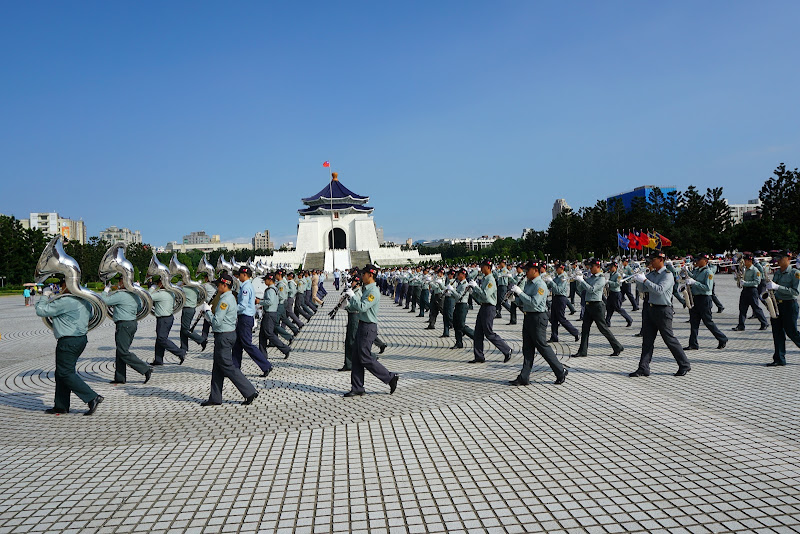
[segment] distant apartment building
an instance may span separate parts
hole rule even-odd
[[[207,235],[205,231],[196,231],[182,237],[182,243],[186,245],[196,245],[209,244],[213,242],[212,236]]]
[[[729,209],[732,222],[734,225],[739,224],[746,220],[753,218],[758,218],[759,210],[763,204],[759,199],[751,199],[745,204],[728,204]]]
[[[270,239],[270,234],[269,230],[264,230],[264,232],[259,232],[255,234],[251,241],[252,247],[254,249],[265,249],[274,250],[274,243]]]
[[[119,228],[115,226],[111,226],[100,232],[99,238],[110,243],[123,242],[126,244],[142,243],[142,239],[140,231],[137,230],[133,231],[127,228]]]
[[[191,250],[198,250],[202,252],[210,252],[218,250],[238,251],[245,250],[252,251],[252,243],[245,243],[223,242],[219,240],[218,236],[213,236],[210,243],[197,243],[191,244],[172,241],[166,244],[164,248],[164,252],[174,252],[185,253]],[[213,237],[217,237],[216,241]]]
[[[79,242],[81,244],[87,243],[87,236],[86,227],[84,221],[71,219],[62,217],[56,212],[31,212],[27,225],[23,223],[24,227],[41,230],[46,234],[50,236],[60,235],[65,239]]]
[[[420,245],[426,247],[439,247],[443,245],[465,245],[469,250],[474,251],[481,250],[485,248],[491,247],[494,242],[503,237],[497,236],[490,237],[486,235],[476,238],[448,238],[419,242]]]
[[[572,209],[568,204],[565,199],[561,198],[555,200],[552,210],[552,219],[554,219],[560,214],[567,210]]]

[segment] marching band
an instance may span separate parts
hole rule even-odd
[[[685,352],[699,349],[698,336],[701,321],[718,341],[717,350],[725,349],[728,339],[713,321],[715,275],[719,267],[732,267],[741,293],[736,331],[744,330],[748,309],[764,328],[772,327],[774,351],[769,367],[786,366],[786,336],[800,348],[800,334],[797,329],[800,270],[792,266],[790,252],[779,249],[762,258],[748,252],[736,256],[727,264],[712,260],[708,254],[672,259],[657,250],[642,264],[618,257],[608,263],[594,257],[582,263],[528,261],[508,268],[505,261],[484,260],[480,264],[395,267],[368,266],[336,274],[335,283],[341,286],[341,299],[328,315],[332,320],[342,307],[347,313],[342,371],[351,372],[351,388],[343,397],[363,396],[366,370],[395,391],[400,377],[377,361],[387,346],[377,335],[381,296],[388,296],[396,306],[425,319],[420,328],[435,330],[439,314],[443,324],[442,338],[456,337],[451,349],[465,349],[465,338],[472,340],[473,364],[485,363],[484,340],[490,341],[503,355],[503,363],[509,362],[514,351],[492,326],[504,307],[509,313],[509,325],[516,325],[518,312],[522,314],[522,368],[510,385],[527,386],[537,350],[555,374],[557,385],[565,383],[569,371],[556,354],[561,326],[580,344],[574,357],[587,357],[591,328],[594,324],[611,345],[613,357],[624,351],[611,329],[611,320],[617,312],[630,328],[634,319],[622,308],[626,297],[635,311],[641,309],[642,348],[638,366],[629,377],[649,377],[656,335],[660,335],[679,366],[675,376],[685,376],[692,368]],[[107,288],[99,295],[80,285],[81,272],[78,263],[65,253],[59,236],[46,246],[36,267],[36,281],[56,278],[62,290],[57,296],[40,297],[34,308],[56,337],[55,402],[48,414],[68,413],[72,392],[88,405],[85,415],[92,415],[104,398],[90,388],[76,372],[76,362],[88,343],[86,334],[108,317],[115,323],[116,360],[113,384],[125,384],[127,366],[143,376],[146,384],[169,351],[184,363],[191,340],[205,350],[213,331],[213,365],[209,398],[202,406],[221,405],[223,380],[228,377],[250,405],[259,394],[241,370],[241,358],[245,351],[267,377],[273,368],[266,351],[272,346],[289,359],[292,342],[325,303],[325,273],[314,271],[269,270],[263,263],[227,261],[222,256],[214,269],[203,256],[197,271],[198,281],[191,279],[190,270],[174,257],[167,267],[153,255],[144,288],[133,280],[134,268],[124,256],[125,244],[117,243],[104,255],[99,273]],[[157,320],[153,362],[147,364],[130,350],[140,320],[153,314]],[[690,334],[688,346],[683,349],[673,333],[673,297],[689,311]],[[575,294],[581,296],[582,308],[580,332],[565,316]],[[180,347],[169,338],[175,315],[180,310]],[[262,277],[266,288],[260,296],[254,293],[253,276]],[[466,319],[477,303],[473,329]],[[202,318],[202,334],[193,332]],[[254,332],[258,332],[258,345],[253,344]],[[760,307],[766,305],[770,322]]]

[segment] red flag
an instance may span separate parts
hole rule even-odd
[[[671,246],[672,244],[671,240],[660,234],[657,234],[661,241],[661,245],[667,247]]]
[[[646,247],[649,245],[649,238],[646,232],[640,232],[636,231],[637,238],[641,246]]]
[[[632,249],[637,250],[641,250],[642,248],[638,238],[632,230],[628,235],[629,243],[629,247]]]
[[[324,161],[322,165],[327,168],[328,167],[330,167],[330,165],[329,161]]]

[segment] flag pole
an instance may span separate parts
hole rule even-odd
[[[330,241],[332,253],[332,270],[335,271],[335,250],[334,225],[333,202],[332,190],[333,174],[333,168],[328,159],[329,179],[329,191],[331,227],[330,234]],[[323,267],[324,270],[324,264]]]

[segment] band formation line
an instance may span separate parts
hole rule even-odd
[[[743,331],[749,309],[763,330],[772,328],[774,351],[770,367],[786,366],[786,336],[800,348],[800,334],[797,329],[800,271],[791,265],[791,253],[781,249],[760,257],[745,252],[721,263],[704,254],[689,258],[670,258],[656,250],[643,264],[621,256],[607,263],[593,257],[584,263],[527,261],[510,268],[504,261],[454,266],[380,267],[372,264],[347,272],[270,270],[262,263],[226,261],[222,256],[214,267],[203,256],[193,281],[189,269],[174,256],[166,266],[153,254],[144,288],[134,281],[134,267],[125,257],[125,245],[119,242],[108,249],[100,264],[100,277],[107,285],[101,294],[80,286],[81,272],[77,261],[65,253],[60,237],[53,238],[44,250],[34,273],[38,282],[56,278],[60,291],[40,298],[34,307],[57,339],[54,406],[45,411],[56,415],[69,412],[71,392],[89,406],[84,415],[93,415],[104,398],[89,387],[76,371],[76,362],[87,346],[87,332],[109,318],[115,323],[116,360],[113,384],[126,384],[128,366],[150,382],[155,368],[164,365],[167,351],[184,364],[191,340],[204,350],[213,341],[213,364],[209,397],[201,406],[221,405],[223,381],[228,377],[244,398],[243,405],[250,405],[259,395],[240,367],[245,352],[267,377],[274,368],[266,353],[271,346],[289,359],[293,340],[321,308],[327,293],[323,284],[329,276],[341,298],[327,314],[332,320],[343,308],[347,313],[342,371],[351,371],[351,388],[343,397],[364,396],[365,370],[396,391],[399,375],[386,369],[371,350],[374,344],[382,354],[387,345],[377,335],[381,297],[392,298],[395,305],[427,319],[425,329],[434,330],[441,314],[444,339],[454,335],[453,349],[465,349],[465,337],[472,341],[472,365],[486,362],[485,340],[498,349],[507,364],[513,349],[492,327],[506,309],[512,326],[521,312],[523,366],[510,385],[527,386],[537,350],[552,369],[557,386],[565,382],[569,372],[552,346],[559,341],[559,327],[564,328],[579,346],[573,358],[586,357],[593,324],[610,344],[613,357],[624,351],[610,327],[615,312],[631,327],[634,321],[622,305],[628,300],[634,312],[641,310],[642,349],[639,364],[629,377],[649,377],[656,335],[660,335],[679,366],[674,376],[685,376],[692,368],[686,352],[699,349],[698,334],[701,321],[717,340],[717,349],[725,349],[729,338],[714,324],[712,307],[724,308],[715,295],[715,275],[719,268],[732,268],[740,293],[737,331]],[[130,351],[139,321],[152,314],[156,317],[154,358],[148,364]],[[684,348],[673,333],[673,298],[689,311],[690,337]],[[567,319],[566,310],[575,315],[575,296],[580,296],[580,331]],[[169,338],[176,312],[180,312],[179,346]],[[256,297],[252,277],[261,276],[267,289]],[[466,324],[469,311],[477,308],[473,329]],[[768,310],[769,322],[761,307],[762,302]]]

